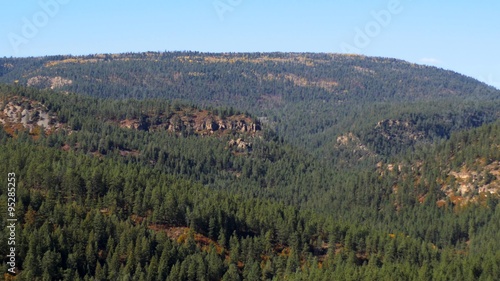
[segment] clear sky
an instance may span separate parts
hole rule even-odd
[[[112,0],[56,0],[14,1],[0,0],[0,57],[17,57],[65,54],[82,55],[88,54],[155,51],[252,52],[290,51],[299,52],[355,53],[372,56],[392,57],[418,63],[431,65],[459,72],[500,88],[500,0],[471,1],[467,0],[443,0],[439,1],[423,0],[259,0],[152,0],[148,1]]]

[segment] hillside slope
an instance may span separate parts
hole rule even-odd
[[[223,134],[207,127],[207,116],[217,124],[239,124],[260,124],[255,118],[231,110],[198,108],[162,100],[110,100],[16,86],[0,85],[1,102],[7,115],[0,127],[0,181],[7,182],[5,175],[15,170],[18,189],[19,239],[26,242],[19,247],[18,270],[26,281],[49,276],[69,280],[96,278],[112,280],[119,278],[166,280],[274,279],[323,280],[335,275],[342,279],[368,280],[400,277],[408,280],[453,278],[457,280],[498,277],[498,223],[500,219],[499,197],[490,191],[498,181],[482,171],[491,166],[490,174],[495,176],[498,160],[498,122],[473,130],[451,134],[450,140],[428,146],[416,146],[415,153],[394,157],[378,165],[368,149],[352,133],[336,139],[337,146],[353,144],[370,160],[349,168],[341,168],[288,144],[271,130],[245,130],[237,126]],[[480,174],[483,191],[463,193],[466,204],[458,204],[448,190],[460,192],[461,182],[450,179],[464,168],[471,174]],[[172,131],[167,126],[176,115],[184,126]],[[42,131],[46,119],[54,126]],[[6,241],[6,232],[1,232],[0,241]],[[7,196],[2,189],[0,198],[5,201]]]
[[[391,141],[392,152],[386,147],[371,147],[380,154],[388,155],[405,149],[420,141],[446,137],[454,130],[467,128],[495,120],[498,116],[500,91],[468,77],[452,72],[393,59],[330,54],[286,53],[256,53],[218,54],[189,52],[151,53],[133,54],[112,54],[75,57],[68,56],[16,59],[0,58],[0,82],[14,83],[64,92],[74,92],[98,97],[115,98],[162,98],[183,100],[201,106],[231,107],[248,111],[264,120],[289,142],[312,151],[318,148],[332,149],[331,141],[344,134],[354,133],[362,139],[367,129],[373,129],[377,133],[376,125],[388,119],[422,123],[435,123],[435,114],[446,113],[441,117],[444,129],[415,128],[418,137],[412,141],[405,138]],[[462,114],[460,124],[450,124],[447,114]],[[418,114],[418,118],[407,117],[411,114]],[[365,139],[365,146],[372,139]]]
[[[0,59],[0,97],[0,182],[6,183],[9,173],[16,173],[18,231],[17,280],[120,280],[330,280],[333,275],[340,280],[500,280],[500,197],[499,193],[500,97],[497,90],[455,73],[390,59],[324,54],[206,54],[177,52],[14,59]],[[8,248],[0,249],[5,260],[0,267],[6,273]],[[0,201],[7,203],[6,189],[0,189]],[[7,244],[8,232],[0,232],[0,242]],[[5,221],[7,212],[0,214]]]

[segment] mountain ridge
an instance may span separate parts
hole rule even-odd
[[[320,151],[332,147],[330,142],[343,134],[354,132],[359,136],[366,127],[375,127],[378,122],[388,119],[398,120],[410,111],[428,111],[422,119],[428,119],[443,110],[434,104],[449,104],[467,111],[487,112],[478,124],[491,121],[500,100],[500,91],[464,75],[434,67],[414,64],[397,59],[320,53],[211,53],[189,52],[148,52],[142,53],[108,54],[81,56],[58,56],[18,59],[2,58],[0,64],[5,69],[0,72],[0,82],[15,83],[57,90],[63,93],[72,92],[100,97],[124,99],[129,98],[145,99],[154,98],[179,99],[204,107],[232,107],[272,121],[273,128],[288,141],[303,148]],[[412,147],[412,142],[406,142],[397,151]],[[432,105],[434,111],[429,111],[426,104]],[[443,133],[438,137],[448,137],[450,133]]]

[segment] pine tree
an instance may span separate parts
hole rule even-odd
[[[230,261],[237,264],[240,258],[240,244],[236,234],[236,232],[234,232],[232,236],[231,235],[229,243],[230,245]]]
[[[244,280],[249,281],[259,281],[261,276],[261,270],[259,265],[256,261],[252,261],[252,262],[246,264],[243,272]]]
[[[227,271],[224,275],[222,279],[222,281],[241,281],[240,274],[239,276],[238,270],[235,264],[231,263]]]
[[[223,263],[217,253],[215,247],[211,244],[208,255],[206,257],[208,268],[207,266],[208,276],[209,280],[218,280],[221,278],[223,270],[224,270],[223,265]]]

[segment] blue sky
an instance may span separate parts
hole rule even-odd
[[[459,72],[500,88],[500,0],[473,1],[387,0],[361,0],[357,1],[339,0],[181,0],[145,1],[115,0],[88,1],[66,0],[11,1],[1,0],[4,7],[0,10],[0,57],[16,57],[64,54],[82,55],[100,53],[189,50],[211,52],[265,52],[276,51],[346,53],[356,53],[372,56],[394,57],[412,62],[431,65]]]

